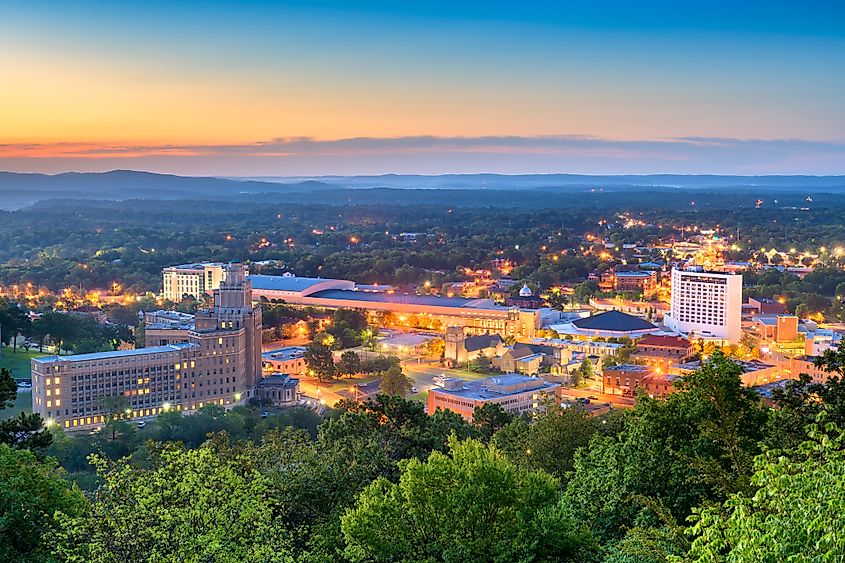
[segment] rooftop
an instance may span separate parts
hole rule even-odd
[[[661,335],[648,335],[637,342],[637,346],[658,346],[684,348],[690,347],[691,343],[688,339],[679,336]]]
[[[422,296],[411,294],[391,294],[339,289],[328,289],[314,292],[310,297],[324,299],[358,301],[415,305],[461,308],[470,308],[502,310],[506,308],[496,305],[492,300],[484,299],[454,298],[431,296]]]
[[[147,355],[163,353],[177,352],[181,350],[195,345],[187,342],[162,346],[103,352],[63,356],[47,356],[39,358],[33,358],[33,361],[41,363],[50,363],[58,361],[74,362],[98,360]]]
[[[636,372],[651,372],[652,370],[647,366],[635,364],[621,364],[614,366],[610,366],[603,368],[603,372],[613,371]]]
[[[285,361],[293,359],[297,359],[304,356],[306,349],[305,347],[295,346],[290,346],[262,353],[262,358],[265,359],[279,361]]]
[[[207,266],[214,267],[225,267],[227,264],[220,262],[204,262],[202,263],[193,263],[183,264],[172,266],[165,268],[167,270],[196,270],[201,269]]]
[[[654,274],[653,272],[631,271],[620,271],[615,272],[615,276],[618,277],[646,278],[651,278]]]
[[[465,338],[464,345],[467,351],[471,352],[488,348],[495,347],[499,344],[503,344],[505,342],[499,334],[486,334],[482,335],[469,336]]]
[[[264,290],[279,291],[300,292],[308,289],[316,285],[328,282],[342,282],[346,281],[326,278],[314,278],[291,276],[249,275],[247,279],[251,281],[253,289]],[[353,282],[346,282],[350,284]]]
[[[579,329],[594,330],[625,332],[629,332],[649,330],[653,330],[657,328],[655,325],[638,317],[618,311],[607,311],[592,316],[575,320],[571,323]]]
[[[430,392],[462,397],[477,400],[489,400],[522,393],[529,391],[548,391],[558,387],[558,383],[550,383],[542,379],[518,374],[510,373],[472,381],[464,381],[463,388],[451,389],[433,388]]]

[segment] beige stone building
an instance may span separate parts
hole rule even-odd
[[[69,429],[97,426],[104,423],[109,413],[104,411],[104,398],[122,395],[130,406],[121,416],[133,418],[153,416],[164,410],[192,411],[210,403],[228,407],[252,396],[261,374],[261,308],[252,306],[250,282],[245,278],[244,266],[238,264],[228,266],[227,278],[214,293],[214,308],[197,312],[193,328],[181,331],[185,341],[132,350],[65,356],[50,356],[32,360],[33,409],[48,421]]]
[[[162,272],[163,289],[162,294],[163,298],[175,302],[181,301],[186,295],[191,296],[199,300],[205,295],[209,295],[218,288],[225,278],[227,269],[226,264],[214,262],[215,263],[205,263],[185,264],[164,268]]]

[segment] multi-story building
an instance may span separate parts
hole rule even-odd
[[[163,282],[163,298],[175,302],[179,302],[186,296],[191,296],[199,300],[205,295],[209,295],[220,286],[226,275],[226,265],[222,263],[196,263],[194,264],[185,264],[168,267],[162,270]]]
[[[637,342],[633,359],[643,363],[658,367],[679,363],[686,363],[695,353],[695,346],[687,339],[682,337],[666,335],[648,335]]]
[[[498,404],[507,412],[520,413],[536,411],[542,408],[542,397],[553,393],[560,385],[556,383],[549,383],[542,379],[518,374],[506,374],[468,382],[458,378],[449,378],[442,380],[442,388],[432,388],[429,392],[427,400],[427,412],[432,415],[437,409],[450,410],[459,414],[471,421],[475,408],[489,403]]]
[[[735,343],[739,342],[741,335],[742,275],[700,270],[685,270],[673,269],[672,274],[671,310],[664,318],[665,325],[670,329],[691,337]]]
[[[70,429],[100,425],[116,413],[107,412],[104,398],[121,396],[129,404],[123,416],[136,417],[153,416],[164,410],[192,411],[208,404],[230,406],[252,396],[261,374],[261,308],[252,306],[250,285],[242,265],[229,265],[226,279],[214,293],[214,308],[197,312],[193,328],[184,332],[187,339],[183,342],[132,350],[65,356],[50,356],[32,360],[33,410],[49,421]]]
[[[636,390],[644,385],[644,378],[652,373],[652,369],[646,366],[634,364],[621,364],[603,368],[602,388],[602,392],[608,394],[634,397],[636,393]]]

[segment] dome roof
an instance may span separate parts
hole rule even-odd
[[[526,284],[520,289],[519,294],[522,297],[531,297],[533,294],[532,290],[529,288],[527,284]]]

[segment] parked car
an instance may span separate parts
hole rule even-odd
[[[145,428],[146,424],[146,422],[144,421],[139,421],[137,424],[138,429],[142,429]]]

